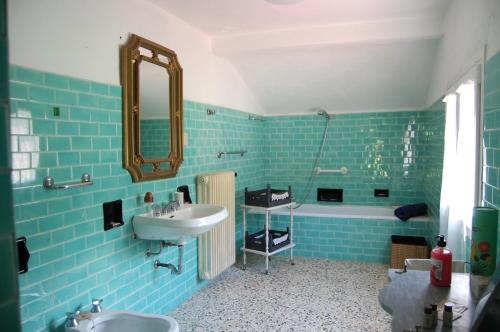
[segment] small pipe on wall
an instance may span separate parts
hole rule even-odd
[[[168,242],[164,244],[167,246],[177,246],[178,248],[178,265],[177,267],[174,265],[170,263],[162,263],[158,260],[154,260],[154,268],[157,269],[160,267],[164,267],[170,269],[172,274],[179,275],[183,272],[183,259],[184,245],[176,244]]]

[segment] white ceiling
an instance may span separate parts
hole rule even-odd
[[[426,107],[427,89],[429,85],[438,43],[442,35],[442,19],[451,0],[307,0],[291,5],[275,5],[262,0],[212,0],[208,1],[190,0],[150,0],[170,13],[182,19],[212,38],[212,46],[214,54],[227,58],[241,74],[267,114],[304,114],[309,108],[320,106],[333,113],[417,109]]]

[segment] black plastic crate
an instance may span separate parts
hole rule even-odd
[[[248,188],[245,188],[245,205],[264,207],[272,207],[285,204],[291,203],[292,199],[292,195],[291,186],[289,186],[288,191],[286,190],[272,189],[269,183],[266,187],[268,188],[254,191],[248,191]]]
[[[290,238],[289,229],[288,226],[286,231],[269,230],[269,251],[270,253],[289,244],[290,244]],[[245,246],[247,249],[251,249],[264,252],[266,251],[265,244],[265,229],[258,232],[250,235],[246,231],[245,235]]]

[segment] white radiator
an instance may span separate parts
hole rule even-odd
[[[234,171],[221,171],[221,172],[202,174],[197,176],[197,197],[198,203],[210,204],[222,206],[226,208],[229,216],[212,230],[198,237],[198,273],[200,279],[212,279],[230,266],[235,263],[235,177]]]

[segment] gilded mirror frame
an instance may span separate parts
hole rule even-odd
[[[121,48],[120,54],[121,60],[121,76],[123,105],[122,109],[123,117],[123,167],[129,171],[134,182],[175,177],[178,170],[183,160],[183,110],[182,81],[182,69],[179,63],[175,52],[163,46],[134,34],[131,34],[127,41]],[[143,60],[164,68],[169,78],[169,106],[168,110],[170,118],[170,153],[163,158],[151,159],[144,158],[141,153],[140,143],[140,120],[141,110],[139,105],[140,97],[139,88],[140,64]],[[143,171],[143,165],[150,165],[152,171]],[[169,164],[169,168],[162,168],[162,164]]]

